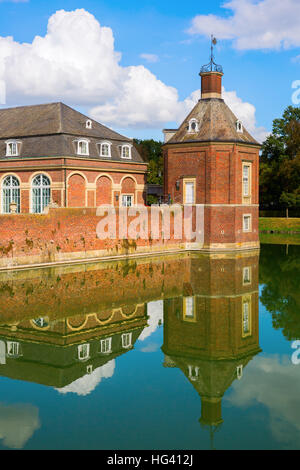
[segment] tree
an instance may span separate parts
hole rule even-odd
[[[272,133],[263,144],[262,151],[260,169],[260,197],[261,205],[266,208],[282,209],[283,208],[299,207],[300,169],[300,107],[289,106],[284,112],[282,118],[273,120],[273,128]]]
[[[149,163],[149,168],[147,178],[147,182],[150,184],[163,184],[163,161],[162,142],[153,140],[145,140],[135,139],[134,142],[135,146],[144,160]]]

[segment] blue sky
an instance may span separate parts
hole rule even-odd
[[[198,96],[196,92],[200,86],[199,72],[201,65],[208,62],[210,50],[209,36],[213,32],[219,40],[215,53],[216,59],[224,68],[223,84],[227,93],[224,98],[253,134],[260,138],[271,129],[273,119],[280,116],[285,108],[292,103],[292,83],[300,78],[300,31],[299,25],[300,5],[299,0],[287,0],[283,3],[279,0],[231,0],[225,9],[218,0],[192,2],[119,0],[57,1],[48,2],[39,0],[19,1],[0,0],[0,79],[6,83],[6,106],[56,101],[63,101],[131,137],[145,137],[162,138],[161,128],[178,125],[188,112]],[[49,38],[45,40],[49,19],[52,25]]]

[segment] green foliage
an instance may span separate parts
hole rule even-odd
[[[260,298],[261,302],[272,316],[273,325],[275,329],[281,329],[284,336],[290,341],[300,338],[300,298],[299,293],[300,271],[300,246],[289,246],[287,255],[287,248],[283,245],[262,245],[260,257],[260,282],[262,289]]]
[[[265,208],[274,208],[299,207],[300,179],[300,107],[289,106],[284,112],[282,118],[273,120],[273,131],[263,144],[262,151],[260,169],[260,199],[261,205]]]
[[[147,181],[150,184],[163,184],[163,161],[162,142],[153,140],[143,140],[135,139],[134,143],[137,149],[142,157],[144,161],[149,163],[149,168],[148,172]]]

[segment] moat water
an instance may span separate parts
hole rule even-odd
[[[53,449],[300,449],[300,340],[300,304],[300,246],[262,245],[260,252],[225,256],[187,255],[114,263],[107,263],[5,273],[0,273],[0,449]]]

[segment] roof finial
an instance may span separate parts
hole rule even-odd
[[[214,58],[213,47],[217,44],[217,40],[212,33],[211,38],[211,55],[210,62],[207,64],[201,67],[201,69],[200,73],[212,72],[216,72],[223,73],[223,69],[222,66],[215,63]]]

